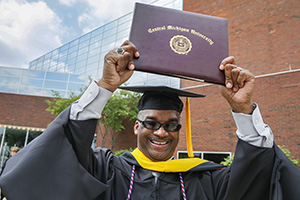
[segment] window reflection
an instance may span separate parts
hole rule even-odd
[[[23,78],[21,81],[21,87],[40,87],[40,89],[43,85],[43,80],[33,79]]]
[[[45,81],[44,89],[45,88],[56,89],[60,89],[65,90],[67,86],[67,83],[65,82],[47,81]]]
[[[118,33],[117,35],[117,39],[124,38],[124,37],[128,37],[130,32],[130,29],[127,29],[123,31]]]
[[[10,85],[4,85],[0,84],[0,92],[9,93],[17,93],[18,89],[18,87],[12,84]]]
[[[20,94],[29,95],[38,95],[38,96],[42,94],[42,89],[37,88],[33,88],[27,87],[25,88],[20,88],[19,92]]]
[[[68,50],[69,46],[69,43],[66,44],[61,47],[60,48],[60,52],[62,52]]]
[[[45,72],[40,71],[28,70],[24,70],[23,75],[23,77],[33,78],[42,79],[44,78]]]
[[[92,37],[100,34],[103,32],[103,27],[100,27],[91,32],[91,35]]]
[[[67,91],[57,90],[50,90],[44,89],[42,93],[44,95],[42,96],[54,97],[54,94],[57,93],[61,96],[59,97],[67,97],[65,96],[66,92]]]
[[[68,79],[68,74],[59,73],[51,72],[47,72],[46,77],[46,79],[56,80],[67,81]]]
[[[82,89],[86,89],[87,85],[85,84],[81,84],[71,83],[70,85],[69,83],[68,90],[74,91],[78,91],[76,90],[80,91]]]
[[[106,45],[107,44],[115,41],[116,37],[115,33],[114,35],[112,35],[108,37],[103,40],[102,45]]]
[[[82,47],[87,47],[89,44],[89,40],[82,42],[79,44],[79,49],[84,48]]]
[[[93,37],[90,42],[90,48],[94,47],[95,46],[99,47],[101,44],[102,34],[99,35],[94,37]],[[95,44],[96,42],[97,44],[98,45]]]
[[[117,30],[116,26],[115,28],[109,30],[103,33],[103,38],[106,38],[112,35],[116,34]]]
[[[76,66],[75,73],[79,74],[84,73],[86,68],[84,67],[77,68]]]
[[[69,46],[72,47],[78,44],[79,40],[77,39],[75,40],[74,40],[71,42],[70,42]]]
[[[88,78],[86,75],[79,75],[71,74],[70,77],[70,81],[72,82],[85,83]]]
[[[120,18],[119,19],[119,24],[121,24],[130,20],[131,21],[133,16],[133,12],[130,12],[130,13]]]
[[[121,23],[118,27],[118,31],[123,31],[121,30],[129,29],[131,25],[131,21],[127,21],[129,22],[126,22],[122,24]]]
[[[105,31],[109,30],[117,26],[117,20],[113,21],[105,25],[104,28]]]
[[[98,57],[99,59],[100,49],[101,48],[97,48],[97,49],[90,50],[88,55],[90,58],[94,56]]]
[[[20,78],[14,77],[2,77],[4,76],[0,77],[0,84],[12,85],[16,85],[20,83],[19,82]]]
[[[115,48],[115,42],[112,42],[112,43],[102,46],[101,53],[104,53],[105,54],[110,50],[114,48]],[[104,59],[104,56],[103,57]]]
[[[17,77],[21,75],[23,70],[21,69],[10,68],[4,67],[0,67],[0,75],[3,76],[3,75],[8,76],[12,76]]]
[[[86,34],[80,37],[80,43],[81,43],[89,39],[91,35],[89,32],[88,34]]]

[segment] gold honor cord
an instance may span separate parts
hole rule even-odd
[[[186,140],[188,155],[189,158],[194,157],[193,150],[192,142],[191,131],[191,123],[190,110],[190,106],[189,97],[186,97]]]
[[[191,158],[175,159],[171,160],[154,162],[147,157],[137,148],[130,154],[132,154],[140,165],[141,166],[145,169],[162,172],[186,172],[195,167],[200,165],[201,164],[208,162],[209,161],[198,158]]]

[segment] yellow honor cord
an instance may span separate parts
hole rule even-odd
[[[162,172],[186,172],[195,167],[203,163],[207,162],[209,161],[205,160],[198,158],[190,158],[178,159],[163,161],[155,162],[151,160],[147,157],[137,148],[130,154],[132,154],[140,165],[145,169]]]
[[[186,97],[186,140],[188,155],[188,157],[194,157],[193,150],[192,142],[191,131],[191,125],[190,108],[189,97]]]

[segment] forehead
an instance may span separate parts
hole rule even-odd
[[[139,111],[139,117],[143,118],[141,119],[143,120],[147,118],[151,118],[159,120],[163,120],[178,119],[179,121],[180,116],[179,112],[178,112],[174,110],[157,110],[147,109],[149,110],[145,110]]]

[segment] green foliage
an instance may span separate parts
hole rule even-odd
[[[289,150],[283,146],[278,145],[278,146],[282,151],[293,163],[294,164],[297,166],[299,165],[299,163],[298,159],[294,159]],[[225,166],[229,166],[232,162],[234,158],[234,153],[231,157],[230,159],[230,156],[229,156],[223,160],[220,164],[224,165]]]
[[[286,149],[284,145],[282,146],[278,145],[278,146],[287,157],[292,161],[294,165],[298,166],[299,164],[299,163],[298,159],[294,159],[292,155],[291,157],[291,153],[287,148]]]
[[[121,156],[123,153],[127,152],[131,152],[135,149],[129,148],[131,149],[126,149],[113,152],[113,155],[117,156]]]
[[[219,163],[225,166],[229,166],[232,162],[234,157],[234,155],[233,153],[231,157],[229,156],[223,159],[225,160]]]
[[[115,132],[119,132],[125,128],[122,124],[122,120],[124,119],[135,120],[137,119],[137,114],[138,110],[136,105],[141,94],[129,92],[124,90],[120,90],[115,93],[108,101],[106,105],[103,110],[101,119],[100,120],[101,123],[104,124],[105,129],[110,129]]]
[[[102,138],[102,142],[108,133],[110,134],[111,138],[111,145],[110,149],[113,149],[116,141],[117,134],[125,128],[122,123],[124,119],[127,119],[131,121],[135,121],[137,118],[137,111],[138,113],[137,105],[140,95],[139,93],[133,93],[128,91],[122,90],[115,92],[114,94],[108,101],[102,112],[102,115],[100,119],[100,123],[104,125],[104,129],[105,129],[104,133],[101,133]]]
[[[49,107],[46,110],[50,112],[53,114],[57,115],[59,114],[68,107],[75,101],[79,99],[80,98],[82,94],[78,95],[75,95],[72,91],[69,98],[62,98],[58,92],[52,91],[54,98],[51,100],[46,100],[46,104],[47,103]]]
[[[5,140],[7,143],[8,147],[16,146],[20,148],[22,148],[24,145],[25,138],[26,136],[27,130],[23,130],[8,128],[6,129]],[[41,134],[41,132],[40,131],[36,131],[30,130],[28,136],[28,143]]]
[[[116,141],[117,134],[125,128],[122,124],[124,119],[127,119],[131,121],[135,121],[137,117],[137,111],[138,113],[137,104],[140,94],[138,93],[134,93],[123,90],[119,91],[115,92],[113,96],[107,101],[107,103],[102,112],[102,115],[99,121],[104,127],[104,131],[101,130],[101,126],[99,124],[97,128],[98,129],[102,138],[102,146],[104,145],[105,139],[109,134],[111,138],[112,143],[110,148],[113,149]],[[72,92],[69,98],[63,98],[56,92],[52,90],[54,98],[51,100],[47,100],[46,103],[50,106],[46,109],[53,114],[58,115],[75,101],[79,99],[83,94],[76,95]]]

